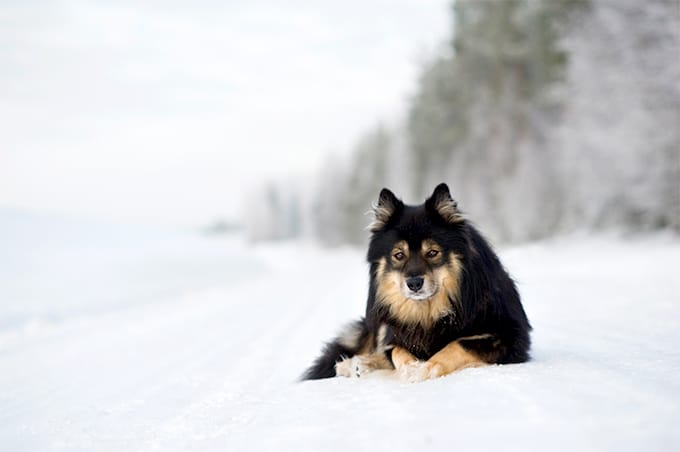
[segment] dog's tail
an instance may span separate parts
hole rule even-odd
[[[352,357],[365,347],[370,340],[369,330],[364,319],[347,324],[338,336],[332,341],[325,345],[321,355],[303,375],[300,380],[311,380],[335,377],[336,375],[335,365],[344,359]]]

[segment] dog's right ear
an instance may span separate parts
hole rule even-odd
[[[368,229],[374,233],[384,229],[396,212],[402,208],[403,208],[403,204],[388,188],[383,188],[380,193],[378,201],[373,207],[373,212],[374,218]]]

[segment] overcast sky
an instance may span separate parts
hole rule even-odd
[[[218,217],[237,217],[243,191],[274,174],[310,174],[330,151],[346,153],[361,131],[381,120],[392,121],[405,112],[409,94],[413,92],[420,62],[446,39],[449,27],[448,0],[253,1],[13,1],[0,2],[0,205],[54,211],[143,223],[202,224]]]

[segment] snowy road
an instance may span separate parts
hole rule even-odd
[[[664,235],[642,238],[569,238],[501,250],[501,257],[518,282],[533,329],[533,361],[527,364],[469,369],[438,380],[409,385],[385,376],[360,380],[338,379],[300,383],[295,381],[326,341],[346,322],[362,313],[368,277],[360,250],[322,251],[308,245],[286,244],[250,247],[235,239],[186,237],[178,234],[161,235],[81,225],[90,234],[74,233],[71,223],[54,228],[50,238],[37,240],[24,219],[3,223],[0,263],[0,448],[4,451],[86,450],[91,451],[152,450],[278,451],[371,450],[410,451],[420,447],[429,450],[675,450],[680,442],[680,279],[675,268],[680,260],[680,240]]]

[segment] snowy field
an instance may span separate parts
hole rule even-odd
[[[665,234],[640,237],[571,237],[499,250],[503,261],[518,282],[526,310],[533,325],[533,361],[525,364],[470,369],[432,381],[408,385],[384,375],[360,380],[340,379],[300,383],[295,381],[342,324],[362,314],[368,273],[361,249],[326,251],[302,243],[250,246],[237,238],[209,237],[0,211],[0,450],[8,452],[66,450],[99,451],[203,450],[226,451],[465,450],[486,451],[678,450],[680,443],[680,240]]]

